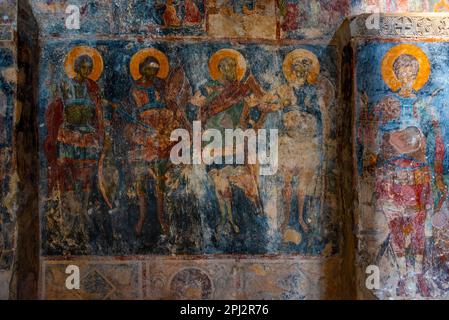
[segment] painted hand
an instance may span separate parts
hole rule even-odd
[[[257,106],[260,102],[258,98],[254,95],[251,95],[245,98],[245,103],[251,108]]]
[[[191,98],[190,103],[194,105],[199,107],[203,107],[205,105],[206,101],[206,97],[203,96],[200,91],[197,91],[193,97]]]

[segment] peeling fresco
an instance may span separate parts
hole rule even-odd
[[[83,1],[79,0],[71,1],[70,5],[78,6],[80,15],[80,30],[65,29],[65,25],[67,1],[48,1],[38,0],[32,2],[33,9],[40,16],[39,23],[42,34],[54,36],[69,36],[94,34],[109,35],[133,35],[167,37],[192,37],[238,39],[279,39],[283,38],[296,39],[329,39],[335,34],[344,18],[350,14],[351,7],[349,0],[333,1],[325,0],[302,2],[287,0],[250,0],[240,1],[218,0],[202,1],[198,0],[146,1],[137,0],[129,1],[122,0],[106,1]]]
[[[12,51],[7,48],[0,48],[0,142],[0,165],[1,199],[3,200],[0,206],[0,269],[5,270],[9,270],[12,266],[15,236],[15,214],[13,206],[14,204],[11,198],[10,187],[13,183],[12,166],[12,146],[13,142],[12,138],[13,112],[15,84],[15,74],[13,73],[14,59]]]
[[[357,116],[356,131],[357,143],[354,151],[357,159],[358,197],[361,207],[358,234],[360,238],[360,265],[381,265],[381,289],[375,292],[379,298],[442,297],[447,294],[448,255],[447,240],[447,210],[446,205],[447,183],[447,141],[446,84],[447,47],[446,43],[381,44],[376,43],[357,46]],[[366,74],[376,81],[364,81]]]
[[[368,12],[402,13],[413,12],[431,12],[448,11],[448,2],[445,0],[351,0],[352,12],[354,14],[358,14]]]
[[[285,37],[298,39],[307,38],[313,38],[332,37],[337,31],[344,18],[350,14],[350,5],[348,0],[337,1],[317,0],[305,1],[283,0],[278,0],[281,28]]]
[[[239,1],[217,0],[215,1],[208,1],[207,7],[208,17],[208,35],[213,37],[226,38],[244,37],[253,38],[257,38],[276,39],[278,34],[276,0],[259,0]]]
[[[206,11],[206,7],[204,1],[192,0],[153,1],[145,1],[136,0],[132,1],[124,1],[116,4],[121,17],[123,12],[125,18],[120,20],[120,33],[151,33],[163,35],[201,35],[205,33]]]
[[[335,184],[336,155],[322,145],[325,138],[331,146],[335,138],[335,128],[331,120],[335,115],[335,67],[332,48],[314,46],[306,48],[247,45],[231,49],[229,44],[212,45],[207,43],[181,44],[149,43],[145,46],[116,41],[112,43],[105,41],[90,45],[47,43],[41,62],[40,119],[41,153],[41,194],[48,195],[41,202],[43,225],[43,246],[46,254],[248,253],[266,253],[289,252],[318,255],[328,246],[332,253],[337,249],[338,223],[334,215],[337,191]],[[274,176],[259,176],[251,165],[174,165],[168,157],[173,143],[169,139],[170,132],[177,128],[191,125],[192,120],[201,120],[206,128],[276,128],[280,130],[279,169]],[[235,84],[224,81],[208,62],[219,53],[217,62],[237,56],[246,60],[246,72],[241,73]],[[149,125],[158,131],[157,140],[150,145],[142,142],[153,137],[146,130]],[[91,59],[79,60],[83,55],[92,55]]]
[[[7,1],[2,1],[0,4],[0,11],[2,14],[1,18],[0,16],[1,22],[3,24],[11,24],[15,22],[16,20],[16,7],[17,1],[15,0],[5,0]]]
[[[1,79],[2,124],[2,199],[0,227],[1,235],[1,297],[36,297],[38,281],[42,287],[41,298],[71,298],[59,290],[60,270],[36,272],[40,257],[44,266],[53,266],[69,257],[83,268],[82,291],[74,298],[91,299],[148,298],[233,298],[302,299],[336,295],[339,283],[332,289],[325,280],[339,270],[340,233],[337,144],[338,48],[326,42],[275,44],[276,39],[297,37],[281,30],[278,1],[69,1],[18,1],[20,16],[16,40],[14,29],[17,2],[1,2],[0,40],[20,46],[18,67],[9,61],[9,50],[2,51]],[[277,129],[279,133],[279,161],[275,175],[258,176],[259,165],[172,165],[167,153],[174,144],[167,138],[174,128],[190,128],[194,120],[200,120],[204,129]],[[68,29],[66,23],[68,4],[79,6],[80,29]],[[10,89],[16,79],[19,87],[16,98]],[[23,262],[12,275],[13,262],[18,259]],[[301,35],[301,39],[319,37],[314,32]],[[33,170],[38,155],[40,170]],[[14,209],[21,213],[16,222]],[[282,261],[271,257],[282,254]],[[331,36],[329,29],[321,35]],[[159,70],[153,75],[155,63]]]
[[[343,298],[416,299],[447,298],[449,287],[447,219],[448,143],[446,92],[448,16],[393,13],[448,12],[449,0],[244,0],[240,1],[218,0],[86,0],[0,1],[0,196],[0,298],[87,299],[298,299]],[[175,129],[185,129],[193,147],[207,150],[209,139],[195,141],[195,128],[225,136],[225,129],[277,130],[277,158],[275,174],[260,175],[261,163],[174,164],[170,153],[178,143],[169,137]],[[81,268],[81,290],[64,291],[65,269],[69,263]],[[381,289],[369,290],[365,287],[366,266],[379,266]],[[71,29],[66,26],[68,4],[79,8],[80,29]],[[349,16],[380,11],[392,14],[379,16],[379,28],[369,29],[364,21],[368,15]],[[194,163],[195,154],[187,154]]]
[[[17,176],[14,171],[14,123],[17,76],[16,69],[16,50],[14,42],[14,36],[16,21],[16,10],[17,2],[14,0],[9,0],[0,2],[0,186],[0,295],[0,299],[7,299],[14,296],[14,292],[10,292],[10,284],[12,280],[12,274],[14,266],[17,238],[17,208],[15,200],[15,193],[17,190]]]

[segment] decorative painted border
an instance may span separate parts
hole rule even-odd
[[[109,257],[96,256],[44,257],[41,263],[41,276],[40,299],[192,299],[196,298],[207,299],[316,299],[338,295],[335,289],[328,289],[328,282],[333,280],[328,277],[337,277],[340,273],[338,257],[319,258],[299,256],[265,257],[250,256],[246,257],[236,256],[205,257],[199,258],[155,255],[155,256]],[[65,288],[65,280],[67,276],[65,270],[68,265],[76,265],[80,268],[81,290],[69,290]],[[194,295],[201,294],[200,298]],[[186,278],[190,283],[185,283]]]
[[[408,14],[392,14],[375,13],[371,14],[364,14],[349,18],[351,29],[351,35],[353,38],[362,37],[398,38],[430,38],[449,37],[449,14],[443,13]]]

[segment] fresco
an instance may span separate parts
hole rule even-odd
[[[419,12],[448,11],[449,0],[241,0],[113,0],[34,0],[22,11],[19,32],[19,71],[14,70],[9,49],[0,49],[1,156],[0,255],[1,298],[16,289],[35,297],[39,281],[42,298],[123,299],[216,299],[289,299],[374,297],[402,299],[448,297],[447,219],[448,139],[446,104],[447,44],[441,40],[449,35],[449,19],[438,15],[382,15],[377,29],[368,29],[363,16],[356,17],[350,27],[342,22],[347,16],[367,12]],[[239,151],[226,149],[221,142],[229,129],[267,133],[265,156],[274,172],[262,175],[263,161],[228,163]],[[14,1],[0,1],[0,41],[13,41]],[[66,265],[74,263],[82,269],[81,291],[62,291]],[[382,288],[369,292],[365,285],[365,266],[380,266]],[[66,5],[77,5],[80,10],[80,30],[66,29]],[[17,115],[17,170],[26,179],[18,180],[12,164],[13,114]],[[17,226],[31,231],[15,240],[15,209],[21,214]],[[29,188],[13,201],[15,182]],[[22,81],[15,106],[12,86],[15,79]],[[13,261],[19,261],[16,280],[10,280]],[[37,153],[40,170],[32,170],[33,158]],[[30,23],[33,13],[40,28]],[[173,162],[173,153],[183,161]],[[33,109],[38,98],[38,115]]]
[[[358,14],[368,12],[377,12],[396,13],[419,12],[447,12],[449,9],[449,2],[446,0],[351,0],[351,12],[354,14]]]
[[[276,0],[246,0],[242,1],[222,0],[215,0],[211,1],[207,1],[208,23],[208,35],[213,37],[226,38],[244,37],[253,38],[257,38],[276,39],[278,33],[276,4]]]
[[[324,38],[331,37],[335,34],[344,18],[349,15],[350,9],[350,4],[348,0],[333,1],[327,0],[296,1],[292,0],[278,0],[281,30],[283,31],[283,37],[299,39],[308,38]]]
[[[14,178],[11,173],[12,169],[12,147],[13,143],[12,134],[14,95],[15,86],[13,70],[14,60],[12,51],[8,48],[0,47],[0,160],[0,184],[1,182],[0,196],[2,200],[0,204],[0,269],[4,270],[8,270],[12,267],[13,251],[15,243],[15,213],[13,209],[13,204],[10,192],[10,186]]]
[[[122,1],[117,2],[117,8],[120,18],[120,33],[148,33],[166,35],[199,35],[203,34],[205,30],[206,14],[206,8],[205,1],[201,0],[162,0],[150,1],[134,0],[132,1]]]
[[[55,41],[45,45],[42,58],[40,98],[41,186],[42,244],[46,255],[73,254],[103,254],[194,253],[300,253],[314,255],[337,250],[338,219],[336,215],[336,154],[322,143],[325,138],[331,146],[335,144],[335,83],[335,52],[332,47],[322,46],[304,47],[284,46],[212,44],[202,42],[190,44],[147,43],[143,45],[125,41],[82,43],[63,43]],[[205,129],[215,129],[221,132],[226,128],[279,129],[279,166],[274,175],[258,175],[258,164],[173,164],[169,153],[175,142],[170,140],[170,133],[177,128],[191,129],[193,120],[201,121]]]
[[[448,252],[447,242],[448,238],[447,225],[448,218],[447,193],[448,154],[446,148],[448,141],[446,102],[447,94],[446,68],[448,47],[445,43],[386,44],[373,43],[357,47],[357,121],[355,131],[357,143],[354,151],[357,159],[358,197],[360,208],[359,236],[361,241],[360,264],[365,265],[377,265],[381,267],[381,289],[375,292],[379,298],[409,298],[440,297],[447,294]],[[366,75],[370,76],[371,81],[365,81]]]
[[[174,299],[248,299],[255,297],[268,300],[277,299],[317,299],[322,296],[326,286],[326,281],[337,274],[330,271],[328,277],[319,273],[323,263],[316,259],[310,260],[307,264],[301,263],[299,259],[293,259],[289,257],[279,257],[272,259],[254,256],[250,259],[237,259],[230,257],[211,257],[207,259],[199,259],[197,255],[189,259],[181,259],[177,256],[147,256],[145,260],[130,260],[112,261],[102,257],[67,257],[63,259],[46,260],[43,264],[42,281],[47,284],[43,299],[155,299],[159,300]],[[66,279],[65,270],[69,264],[78,264],[83,271],[80,290],[66,290],[59,284]]]
[[[434,12],[445,12],[449,11],[449,3],[445,0],[438,0],[440,1],[435,1],[435,2],[432,7]]]
[[[5,24],[10,24],[16,21],[16,14],[15,9],[17,5],[17,1],[15,0],[6,0],[0,2],[0,11],[2,14],[1,18],[0,18],[2,23]]]
[[[116,17],[116,12],[113,7],[116,1],[92,0],[85,1],[79,0],[70,1],[64,0],[37,0],[35,1],[30,1],[30,5],[39,17],[38,21],[40,33],[55,36],[74,36],[82,34],[110,34],[117,31],[113,22]],[[66,10],[69,5],[77,6],[79,13],[79,29],[72,29],[66,28],[66,20],[69,15]]]
[[[32,2],[33,9],[39,16],[39,23],[42,34],[58,37],[63,36],[90,35],[94,34],[103,35],[143,35],[176,37],[183,36],[208,38],[241,39],[269,39],[273,40],[285,38],[294,39],[328,39],[334,36],[345,17],[351,14],[351,7],[354,12],[361,12],[370,11],[371,5],[357,2],[351,4],[350,0],[331,1],[327,0],[316,0],[304,2],[289,0],[246,0],[242,1],[220,0],[173,0],[169,1],[163,0],[150,1],[142,0],[127,1],[123,0],[105,1],[106,0],[74,1],[37,0]],[[67,16],[66,9],[69,4],[79,6],[80,18],[80,30],[64,28]]]

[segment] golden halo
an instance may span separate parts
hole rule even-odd
[[[168,59],[166,55],[160,51],[154,48],[146,48],[140,50],[134,54],[130,61],[130,73],[134,80],[140,79],[142,75],[141,76],[139,68],[141,62],[148,57],[154,57],[159,63],[160,68],[156,76],[160,78],[167,78],[169,71],[169,63]]]
[[[237,80],[241,81],[246,72],[246,63],[245,59],[241,53],[236,50],[232,49],[220,49],[213,54],[210,59],[208,65],[211,77],[215,80],[219,79],[221,73],[218,68],[219,62],[224,58],[228,57],[233,58],[236,62],[237,66],[236,71]]]
[[[101,54],[95,49],[91,47],[87,46],[76,46],[70,50],[65,59],[64,66],[65,66],[66,74],[71,78],[73,78],[77,75],[74,69],[74,65],[77,58],[83,55],[87,55],[92,59],[93,65],[92,71],[88,77],[90,79],[94,81],[99,79],[103,71],[103,60]]]
[[[395,46],[388,51],[383,58],[381,65],[381,71],[382,77],[385,82],[391,90],[395,92],[399,90],[401,85],[394,72],[393,65],[396,60],[400,55],[407,54],[412,56],[416,58],[419,64],[419,70],[415,81],[413,85],[413,90],[417,91],[423,87],[427,82],[429,78],[430,74],[430,63],[425,53],[418,46],[409,44],[401,44],[396,46]]]
[[[297,78],[293,71],[291,70],[291,66],[294,60],[301,58],[306,58],[312,61],[312,65],[309,74],[306,81],[310,84],[315,84],[317,80],[320,70],[320,64],[318,59],[315,54],[308,50],[302,49],[295,49],[287,54],[284,60],[283,65],[283,71],[284,75],[288,82],[296,82]]]

